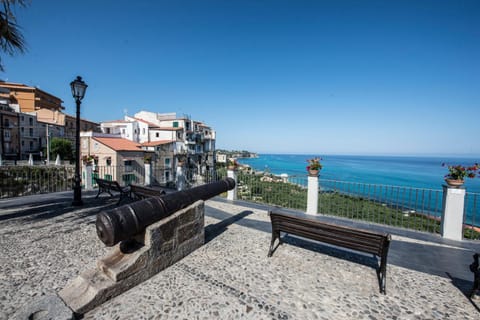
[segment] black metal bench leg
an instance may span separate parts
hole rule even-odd
[[[268,257],[271,257],[273,253],[274,249],[275,240],[278,238],[279,240],[279,244],[281,243],[280,236],[280,232],[278,231],[272,231],[272,235],[271,242],[268,254]]]
[[[119,205],[123,199],[127,196],[128,196],[128,194],[123,192],[120,192],[120,197],[116,204],[117,205]]]
[[[100,186],[97,194],[95,198],[98,198],[99,196],[103,191],[101,187]]]
[[[474,261],[470,266],[470,270],[474,273],[474,280],[473,287],[470,293],[470,298],[473,298],[477,292],[478,291],[480,290],[480,264],[479,262],[480,256],[477,252],[473,255]]]
[[[386,294],[386,256],[382,257],[381,258],[381,262],[379,272],[379,276],[380,292],[384,294]]]

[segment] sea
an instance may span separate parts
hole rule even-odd
[[[393,186],[400,186],[438,190],[442,190],[442,185],[445,184],[444,177],[449,171],[441,164],[471,166],[477,162],[480,163],[480,159],[468,157],[392,156],[366,156],[344,155],[316,155],[282,154],[259,154],[258,158],[244,158],[238,159],[239,163],[248,165],[257,171],[267,171],[275,175],[287,174],[291,176],[306,176],[307,159],[319,157],[323,166],[320,172],[320,179],[335,180],[371,184],[377,184]],[[468,193],[480,193],[480,176],[472,179],[465,179],[465,187]]]

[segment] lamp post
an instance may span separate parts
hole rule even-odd
[[[76,103],[76,136],[75,153],[76,151],[74,184],[73,188],[74,194],[72,205],[75,206],[80,206],[84,204],[81,197],[81,191],[80,164],[80,109],[81,101],[84,97],[87,85],[79,75],[75,80],[70,83],[71,88],[73,97]]]

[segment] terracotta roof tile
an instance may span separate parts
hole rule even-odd
[[[93,139],[99,142],[116,151],[142,151],[141,149],[141,145],[132,141],[125,139],[121,138],[105,137],[93,137]]]
[[[154,141],[142,143],[142,146],[156,146],[160,145],[167,144],[174,142],[173,140],[160,140],[158,141]]]

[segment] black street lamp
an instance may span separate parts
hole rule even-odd
[[[76,102],[76,143],[75,147],[76,153],[75,166],[74,187],[73,185],[74,196],[72,204],[74,206],[80,206],[84,204],[81,197],[81,193],[80,162],[80,109],[81,101],[84,97],[87,85],[79,75],[75,80],[70,83],[71,88],[73,97]]]

